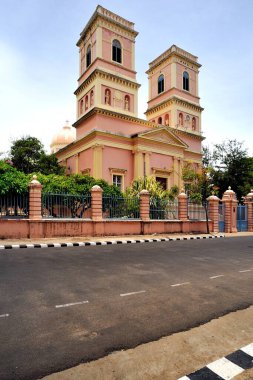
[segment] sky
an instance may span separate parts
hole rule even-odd
[[[0,153],[8,154],[12,141],[24,136],[34,136],[41,140],[47,152],[53,135],[59,131],[68,119],[72,125],[76,119],[76,105],[74,93],[76,88],[79,69],[77,41],[81,32],[98,4],[135,23],[135,28],[139,33],[136,40],[136,62],[137,80],[141,85],[139,92],[139,118],[145,118],[143,114],[147,108],[148,86],[146,71],[150,62],[174,44],[199,57],[199,61],[202,65],[199,76],[199,91],[201,106],[205,109],[202,114],[202,126],[203,134],[206,138],[204,144],[210,146],[228,139],[235,139],[242,142],[253,157],[253,71],[251,67],[253,60],[253,0],[144,0],[130,0],[124,1],[102,0],[98,3],[93,0],[0,0]]]

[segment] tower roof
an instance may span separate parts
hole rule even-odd
[[[52,141],[50,145],[52,152],[54,152],[60,149],[76,140],[76,130],[72,127],[70,126],[68,121],[66,121],[66,123],[60,131],[53,136]]]
[[[100,5],[98,5],[95,11],[88,22],[83,30],[80,34],[80,37],[77,43],[77,46],[79,46],[81,42],[88,30],[91,26],[97,19],[99,17],[116,25],[121,27],[129,32],[133,33],[135,37],[138,35],[138,32],[134,30],[134,23],[129,21],[122,17],[108,10]]]
[[[173,55],[176,55],[189,61],[198,67],[202,67],[201,66],[198,62],[198,57],[190,53],[183,49],[182,49],[175,45],[172,45],[171,47],[164,52],[151,62],[149,64],[149,68],[146,73],[148,74],[149,72],[160,64],[168,58]]]

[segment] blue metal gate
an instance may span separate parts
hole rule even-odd
[[[225,230],[225,203],[220,203],[219,206],[219,232],[224,232]]]
[[[248,231],[248,220],[247,209],[247,205],[238,205],[237,210],[237,228],[238,232],[244,231]]]

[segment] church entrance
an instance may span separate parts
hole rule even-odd
[[[167,191],[167,178],[161,177],[156,177],[156,181],[160,183],[165,191],[166,189]]]

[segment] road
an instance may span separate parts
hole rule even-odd
[[[47,374],[68,368],[80,363],[101,357],[115,350],[132,347],[180,331],[186,330],[232,311],[245,308],[253,304],[253,237],[233,238],[137,244],[45,249],[21,249],[0,251],[0,335],[1,339],[0,352],[0,380],[37,379]]]

